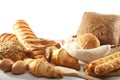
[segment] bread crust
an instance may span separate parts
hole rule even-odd
[[[84,12],[82,19],[82,20],[78,29],[77,34],[78,35],[80,35],[86,33],[93,33],[100,41],[101,45],[106,44],[117,45],[119,43],[120,33],[120,23],[119,25],[120,21],[120,16],[118,15],[107,14],[103,14],[92,12]]]

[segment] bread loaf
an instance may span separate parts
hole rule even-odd
[[[29,26],[24,20],[17,20],[15,24],[14,25],[14,31],[16,35],[16,36],[19,41],[26,49],[27,51],[28,49],[29,55],[33,58],[39,58],[43,56],[45,56],[46,52],[46,48],[50,46],[57,46],[55,47],[60,48],[61,47],[59,43],[54,41],[55,40],[51,40],[40,38],[37,37]]]
[[[14,25],[14,31],[16,35],[16,36],[19,41],[26,49],[27,50],[30,52],[30,55],[34,54],[34,50],[36,54],[36,52],[39,53],[39,55],[44,56],[45,54],[45,50],[43,46],[43,45],[40,44],[40,42],[39,37],[38,39],[32,30],[27,23],[23,20],[17,20],[15,24]]]
[[[106,75],[107,74],[111,72],[120,68],[120,52],[116,52],[108,56],[106,56],[97,60],[93,61],[87,65],[85,65],[84,70],[85,68],[85,73],[89,75],[96,76]]]
[[[85,12],[83,15],[81,23],[77,32],[77,35],[80,35],[86,33],[93,33],[100,41],[101,45],[106,44],[117,45],[119,43],[120,33],[120,17],[119,15],[101,14],[93,12]]]
[[[14,31],[18,39],[23,46],[24,44],[24,47],[28,50],[33,50],[37,48],[40,48],[39,40],[33,32],[32,30],[27,23],[23,20],[17,20],[15,24],[14,25]]]
[[[4,33],[0,35],[0,42],[5,42],[9,40],[17,40],[17,38],[15,34],[9,33]]]

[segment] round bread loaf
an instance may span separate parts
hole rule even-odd
[[[11,40],[1,43],[0,44],[0,58],[7,58],[12,60],[15,61],[24,59],[26,56],[25,52],[26,54],[26,49],[16,40]]]
[[[90,49],[95,48],[100,46],[100,42],[96,36],[91,33],[86,33],[82,35],[77,35],[77,36],[74,41],[78,44],[84,49]]]

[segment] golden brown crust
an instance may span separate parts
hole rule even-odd
[[[97,75],[104,75],[110,72],[120,68],[120,59],[118,58],[117,58],[113,60],[103,64],[96,66],[96,67],[94,71]]]
[[[30,73],[38,77],[51,77],[62,78],[63,76],[63,72],[62,74],[61,70],[58,69],[53,66],[54,65],[49,64],[47,60],[43,57],[44,58],[34,59],[25,59],[24,61],[27,65],[28,63],[28,69]]]
[[[17,20],[15,24],[14,25],[14,30],[17,37],[19,41],[29,52],[31,57],[34,58],[38,57],[39,56],[40,57],[45,56],[46,50],[45,52],[46,47],[48,47],[54,45],[57,47],[60,47],[60,44],[52,40],[49,40],[41,38],[37,38],[35,34],[34,34],[32,30],[27,23],[23,20]]]
[[[120,52],[116,52],[108,56],[106,56],[97,60],[93,61],[90,63],[86,65],[85,65],[84,69],[86,74],[94,76],[98,76],[105,75],[110,72],[120,68]]]
[[[14,25],[14,31],[16,35],[16,36],[21,44],[27,49],[25,50],[28,50],[31,54],[30,53],[31,57],[34,53],[34,50],[38,50],[37,53],[39,53],[39,54],[44,56],[45,54],[44,52],[43,54],[44,50],[44,46],[40,44],[40,41],[33,32],[32,30],[27,23],[23,20],[17,20],[15,24]],[[42,53],[41,52],[42,49]]]
[[[120,19],[119,15],[105,14],[101,14],[93,12],[85,12],[83,15],[81,23],[77,32],[77,35],[80,35],[86,33],[93,33],[100,41],[101,45],[106,44],[117,45],[119,43],[120,33],[120,26],[119,22],[120,24]]]
[[[9,40],[17,40],[17,38],[15,34],[9,33],[4,33],[0,35],[0,42],[5,42]]]
[[[95,48],[100,46],[100,42],[96,36],[91,33],[86,33],[81,35],[77,35],[77,37],[73,40],[80,45],[83,49],[90,49]]]
[[[14,61],[21,60],[25,58],[26,56],[25,52],[26,54],[26,49],[16,40],[11,40],[9,41],[5,41],[7,42],[0,43],[0,57],[3,58],[8,58],[13,60]]]
[[[80,70],[80,64],[78,63],[78,59],[74,58],[68,54],[66,50],[63,48],[58,49],[54,50],[54,51],[51,56],[51,61],[56,64],[58,65],[67,67],[72,68],[78,70]]]

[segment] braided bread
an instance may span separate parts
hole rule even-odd
[[[85,68],[85,73],[89,75],[96,76],[105,75],[110,72],[116,70],[120,68],[120,52],[116,52],[108,56],[106,56],[97,60],[93,61],[90,63],[86,65],[85,64],[84,70]]]

